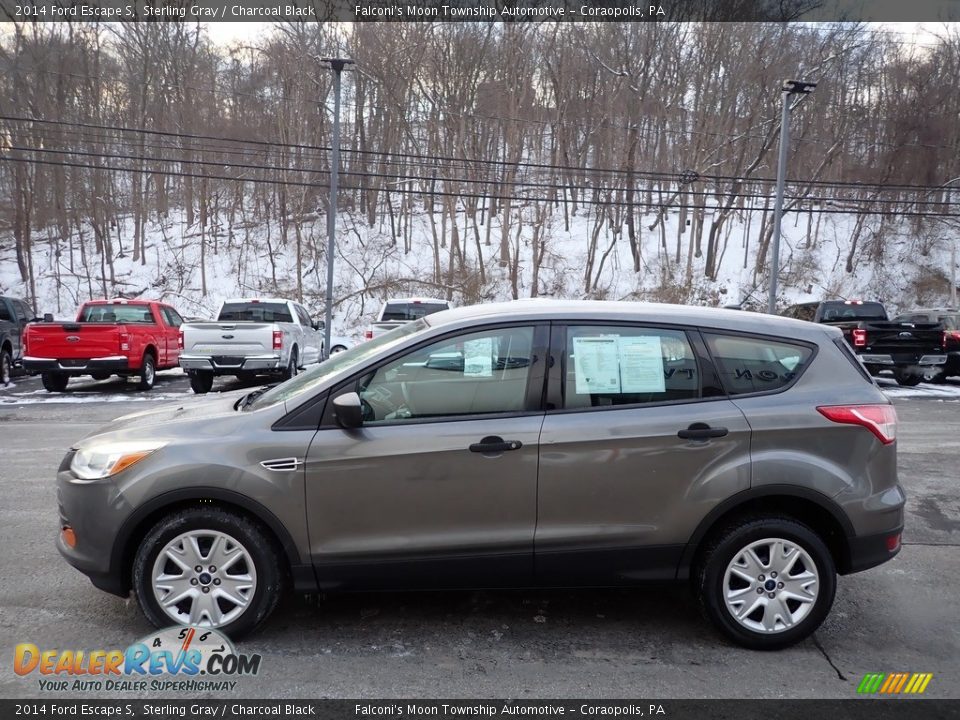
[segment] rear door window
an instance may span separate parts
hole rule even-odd
[[[792,384],[808,365],[814,353],[809,346],[780,341],[775,339],[703,333],[726,391],[731,395],[778,391]]]
[[[568,327],[565,356],[563,409],[567,410],[692,400],[700,398],[700,378],[695,355],[684,331],[632,326],[616,326],[583,325]]]

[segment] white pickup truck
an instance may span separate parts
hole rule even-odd
[[[365,332],[365,340],[369,340],[413,320],[438,312],[452,308],[453,304],[444,299],[415,297],[411,298],[390,299],[385,302],[375,322],[370,325]]]
[[[259,374],[275,374],[287,379],[297,374],[298,370],[308,364],[319,362],[324,358],[323,333],[318,330],[320,324],[313,321],[304,307],[292,301],[275,298],[242,298],[226,300],[221,306],[216,321],[186,323],[180,327],[180,366],[189,374],[191,387],[195,393],[209,393],[216,375],[230,375],[246,378]]]

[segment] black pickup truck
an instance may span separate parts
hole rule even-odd
[[[856,300],[832,300],[790,306],[782,315],[832,325],[842,330],[847,341],[872,375],[877,375],[884,370],[891,370],[899,384],[909,386],[917,385],[926,378],[936,376],[948,360],[944,345],[943,324],[936,322],[891,322],[882,303]]]
[[[23,351],[22,336],[24,328],[34,317],[33,311],[25,301],[15,298],[0,296],[0,386],[9,385],[14,366],[20,366]]]

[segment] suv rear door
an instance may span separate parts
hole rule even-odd
[[[537,530],[535,536],[536,577],[541,584],[565,583],[609,585],[645,579],[673,579],[685,545],[699,523],[718,502],[750,486],[750,429],[741,411],[724,396],[699,334],[690,329],[642,324],[582,324],[554,327],[547,411],[541,436]]]

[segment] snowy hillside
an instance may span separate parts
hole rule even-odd
[[[592,205],[571,216],[568,231],[560,215],[549,215],[541,228],[531,222],[509,228],[510,261],[501,268],[499,215],[475,242],[465,217],[457,216],[468,275],[448,273],[449,251],[435,243],[436,227],[444,222],[439,212],[432,220],[423,210],[411,216],[407,253],[402,238],[393,241],[389,225],[369,227],[358,216],[342,211],[338,216],[338,252],[335,262],[335,329],[357,337],[386,296],[408,294],[449,295],[460,304],[511,298],[514,294],[509,265],[516,263],[516,296],[529,298],[533,293],[533,252],[541,252],[536,295],[554,297],[646,300],[720,306],[750,297],[755,308],[765,309],[767,273],[754,274],[761,222],[760,212],[745,212],[728,224],[721,243],[716,281],[703,280],[704,259],[695,257],[687,224],[679,236],[680,214],[668,213],[663,227],[650,231],[655,215],[644,215],[638,225],[641,272],[635,273],[626,231],[608,222],[601,223],[593,259],[589,257],[590,238],[597,225]],[[95,252],[89,231],[59,239],[54,228],[33,233],[37,310],[71,318],[80,304],[91,297],[120,296],[166,299],[187,316],[210,317],[224,297],[275,294],[296,297],[297,251],[289,232],[285,246],[276,227],[253,224],[229,227],[215,218],[201,236],[200,227],[187,225],[184,212],[172,211],[162,222],[153,216],[147,226],[145,264],[131,259],[132,222],[122,221],[115,226],[113,267]],[[855,219],[851,214],[785,216],[782,246],[781,305],[826,297],[881,299],[893,309],[947,302],[946,270],[952,237],[917,232],[912,222],[886,223],[882,234],[870,230],[870,218],[854,252],[853,272],[846,272]],[[326,219],[322,214],[299,218],[303,300],[315,315],[324,311]],[[26,297],[30,294],[21,280],[11,234],[0,234],[0,293]],[[478,244],[484,258],[484,282],[476,261]],[[453,230],[444,225],[442,239]]]

